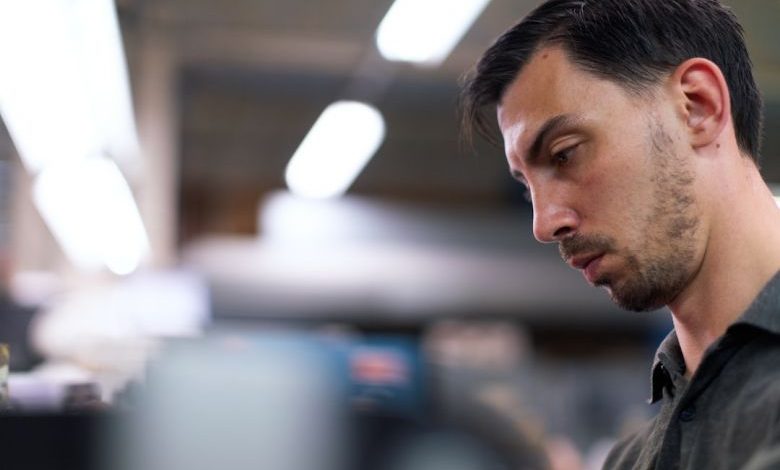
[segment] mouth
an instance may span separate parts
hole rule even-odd
[[[596,253],[598,254],[593,254],[575,257],[571,258],[567,263],[575,269],[582,270],[584,275],[590,283],[594,283],[597,278],[597,270],[601,261],[605,254],[606,253]]]
[[[593,254],[573,257],[566,261],[572,268],[581,270],[586,268],[589,264],[599,257],[603,256],[603,253],[596,253],[598,254]]]

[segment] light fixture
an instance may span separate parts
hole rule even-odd
[[[146,233],[129,187],[114,161],[129,163],[140,154],[118,21],[113,0],[37,0],[33,2],[10,0],[0,0],[0,63],[4,64],[0,78],[0,114],[26,168],[34,179],[34,200],[48,226],[74,264],[84,269],[96,269],[105,266],[116,274],[127,274],[135,269],[148,248]]]
[[[396,0],[378,27],[376,38],[378,50],[388,60],[413,62],[433,66],[440,64],[448,55],[491,0]]]
[[[364,103],[352,101],[339,101],[328,106],[319,117],[296,151],[288,164],[285,175],[288,187],[296,195],[314,198],[332,198],[345,193],[382,143],[385,133],[385,125],[381,114],[376,108]]]
[[[69,257],[79,267],[86,270],[96,270],[105,265],[114,273],[120,275],[128,274],[137,268],[148,250],[148,242],[141,218],[133,199],[130,188],[117,167],[110,159],[96,157],[85,159],[77,163],[65,163],[48,166],[36,179],[33,189],[33,199],[44,220]]]
[[[0,78],[0,113],[26,167],[33,174],[43,169],[49,162],[80,159],[98,153],[105,153],[116,159],[129,159],[138,156],[138,146],[126,69],[116,14],[111,0],[38,0],[31,2],[0,0],[0,58],[3,68]]]

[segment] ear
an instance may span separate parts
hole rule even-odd
[[[680,100],[684,121],[687,127],[691,145],[695,148],[701,148],[716,142],[726,127],[731,121],[731,107],[729,90],[722,72],[718,66],[709,60],[701,58],[692,58],[680,64],[670,78]]]

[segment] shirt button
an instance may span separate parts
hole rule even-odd
[[[681,411],[679,415],[680,420],[684,422],[688,422],[694,419],[695,415],[695,409],[693,406],[689,406]]]

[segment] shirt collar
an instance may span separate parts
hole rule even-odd
[[[743,315],[729,328],[730,330],[741,325],[746,325],[758,328],[776,334],[780,334],[780,271],[772,277],[764,287]]]
[[[684,376],[685,364],[676,333],[673,329],[663,341],[657,350],[651,371],[651,395],[649,402],[654,403],[661,399],[664,387],[673,395],[677,382]],[[726,335],[738,328],[745,326],[750,326],[780,335],[780,270],[764,287],[742,316],[727,330]]]
[[[673,329],[661,343],[656,353],[651,371],[651,395],[649,402],[654,403],[661,399],[663,390],[665,387],[670,393],[674,393],[675,385],[683,376],[685,371],[685,365],[678,339],[675,331]]]

